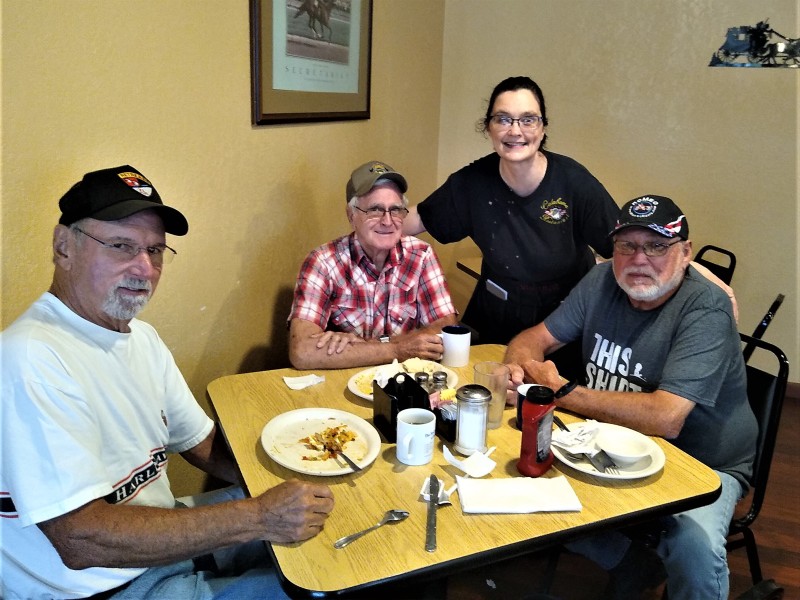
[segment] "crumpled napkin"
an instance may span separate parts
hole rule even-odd
[[[438,478],[439,484],[439,494],[437,503],[441,505],[444,504],[451,504],[450,497],[457,488],[457,484],[453,484],[449,489],[445,489],[443,480]],[[426,502],[428,502],[430,497],[430,477],[426,477],[421,488],[420,493],[421,499]]]
[[[283,379],[286,385],[291,389],[296,390],[300,390],[313,385],[321,383],[325,381],[325,377],[312,374],[303,376],[293,377],[284,376]]]
[[[569,425],[571,431],[567,432],[559,429],[553,431],[551,441],[552,444],[572,454],[586,454],[593,456],[599,452],[599,448],[595,445],[594,440],[599,430],[599,425],[597,421],[593,420],[587,420],[581,424],[573,423]]]
[[[381,388],[385,388],[389,380],[397,374],[401,372],[405,372],[403,365],[399,363],[397,359],[394,359],[392,363],[378,367],[374,373],[373,378]]]
[[[443,453],[445,458],[449,464],[459,469],[471,477],[480,478],[490,473],[496,465],[495,461],[487,457],[494,451],[496,447],[489,448],[485,453],[475,452],[464,460],[460,460],[454,457],[454,456],[446,445],[443,448]]]
[[[564,476],[549,478],[537,478],[519,477],[499,479],[474,479],[456,476],[461,507],[464,513],[489,513],[498,514],[546,512],[573,512],[582,510],[582,506],[574,491]]]

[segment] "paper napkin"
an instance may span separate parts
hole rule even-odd
[[[457,476],[459,499],[464,513],[523,513],[546,512],[572,512],[581,510],[582,506],[574,491],[565,477],[539,478],[518,477],[499,479],[474,479]]]
[[[551,442],[552,444],[573,454],[588,454],[593,457],[599,450],[595,445],[594,440],[599,430],[599,425],[597,421],[593,420],[588,420],[581,424],[573,423],[569,425],[570,429],[568,432],[558,429],[553,431]]]
[[[448,463],[462,471],[471,477],[478,478],[482,477],[490,473],[496,465],[496,462],[487,457],[495,450],[495,446],[490,448],[484,453],[476,452],[462,461],[454,457],[454,456],[446,445],[443,448],[443,453],[445,458]]]
[[[283,379],[287,386],[291,389],[296,390],[300,390],[310,386],[325,382],[325,376],[319,376],[312,374],[303,376],[295,377],[290,377],[284,376]]]

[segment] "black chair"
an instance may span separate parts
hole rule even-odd
[[[764,499],[775,446],[781,412],[788,382],[789,364],[785,355],[778,347],[751,336],[740,334],[741,340],[749,348],[758,349],[760,355],[770,355],[769,362],[774,363],[768,372],[746,364],[748,398],[759,425],[752,481],[752,490],[747,500],[749,504],[747,513],[743,516],[732,520],[729,530],[727,547],[728,551],[746,547],[752,581],[755,585],[763,580],[755,537],[751,528],[759,513]]]
[[[725,249],[712,245],[705,245],[696,254],[693,260],[709,269],[715,275],[726,284],[730,284],[736,264],[736,258],[734,253]],[[722,262],[718,262],[721,257],[718,255],[723,255]],[[717,261],[710,259],[716,255]]]
[[[778,295],[764,316],[751,335],[751,337],[758,339],[762,338],[764,333],[781,305],[785,297],[782,293]],[[748,362],[755,348],[755,346],[747,344],[743,352],[745,362]]]

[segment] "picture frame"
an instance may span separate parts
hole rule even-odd
[[[370,85],[373,0],[250,0],[251,50],[252,123],[256,125],[365,119],[370,118]]]

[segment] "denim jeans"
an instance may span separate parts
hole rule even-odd
[[[244,600],[252,598],[271,600],[288,600],[279,583],[263,541],[258,541],[223,549],[213,554],[218,567],[216,571],[196,570],[195,564],[189,560],[170,565],[150,568],[134,580],[124,589],[113,596],[113,600]],[[240,488],[226,488],[209,493],[179,499],[179,504],[189,507],[227,501],[244,497]]]
[[[742,486],[734,477],[715,470],[721,481],[721,495],[714,503],[662,519],[663,530],[657,550],[668,574],[667,589],[670,600],[727,600],[729,591],[729,572],[725,545],[729,526],[736,504],[743,494]],[[587,557],[607,571],[619,564],[630,545],[630,539],[617,531],[581,539],[566,545],[569,550]]]

